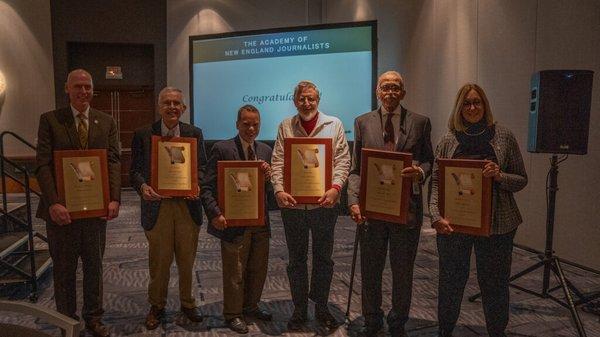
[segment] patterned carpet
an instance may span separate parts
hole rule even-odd
[[[147,242],[139,223],[138,197],[133,191],[124,191],[123,206],[118,220],[111,222],[108,228],[106,253],[104,261],[104,282],[105,320],[114,336],[238,336],[223,326],[220,248],[219,241],[201,231],[195,268],[196,272],[195,295],[207,318],[201,324],[193,324],[178,312],[177,272],[174,265],[172,271],[166,320],[160,328],[148,332],[143,324],[148,308],[146,293],[148,279]],[[271,214],[273,226],[268,278],[263,293],[263,306],[274,314],[274,321],[267,323],[258,322],[250,326],[250,332],[245,336],[355,336],[363,321],[360,312],[360,269],[358,265],[352,300],[349,326],[343,325],[334,331],[324,331],[311,320],[303,332],[291,333],[286,332],[286,323],[292,312],[292,306],[286,273],[287,251],[279,212],[274,210]],[[408,329],[409,336],[436,336],[437,257],[434,232],[425,224],[415,266],[413,301]],[[509,336],[576,336],[576,331],[571,324],[568,310],[550,300],[541,299],[513,289],[511,293],[511,320],[508,328]],[[336,229],[336,242],[334,250],[335,271],[330,298],[332,312],[342,325],[347,302],[355,228],[349,217],[340,217]],[[458,329],[454,332],[456,337],[485,336],[485,324],[480,300],[473,303],[464,298]],[[600,286],[600,277],[563,264],[568,278],[583,291],[597,291]],[[0,322],[18,324],[39,329],[51,335],[60,336],[58,329],[26,316],[2,313]],[[42,306],[54,307],[51,274],[47,273],[42,282],[38,304]],[[519,271],[538,261],[534,254],[515,248],[513,271]],[[597,316],[579,311],[588,336],[600,336],[600,324]],[[383,310],[387,311],[391,304],[391,278],[388,266],[384,279]],[[541,286],[541,272],[536,272],[520,280],[519,285],[538,290]],[[0,298],[23,299],[26,294],[22,287],[6,287],[1,290]],[[478,292],[473,262],[472,271],[465,295],[469,296]],[[552,294],[562,299],[560,290]],[[78,274],[78,281],[80,290],[82,274]],[[38,228],[43,229],[42,223],[36,223]],[[83,297],[78,293],[80,306]]]

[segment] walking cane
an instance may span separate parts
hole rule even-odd
[[[347,307],[345,315],[345,322],[346,326],[350,326],[349,312],[350,314],[351,299],[353,291],[354,276],[355,274],[357,255],[359,242],[361,237],[360,233],[363,229],[364,223],[357,225],[356,230],[353,251],[353,255],[351,271],[349,289]]]

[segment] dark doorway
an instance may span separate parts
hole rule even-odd
[[[141,87],[95,87],[94,92],[93,106],[97,109],[111,115],[117,123],[122,152],[121,156],[122,170],[121,168],[122,187],[130,186],[128,173],[131,165],[131,143],[134,132],[137,128],[150,124],[154,121],[155,103],[153,87]]]
[[[117,123],[122,151],[122,170],[121,174],[123,187],[130,186],[128,174],[131,162],[131,142],[135,129],[152,123],[155,118],[154,50],[153,45],[139,44],[121,44],[74,42],[68,42],[69,70],[80,68],[86,69],[92,75],[94,83],[94,96],[91,106],[112,116]],[[107,67],[121,67],[122,79],[107,78]]]

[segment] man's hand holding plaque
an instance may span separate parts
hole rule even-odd
[[[197,199],[199,196],[197,162],[197,139],[190,137],[162,137],[154,135],[152,138],[152,152],[151,156],[152,160],[151,181],[151,190],[147,188],[142,192],[144,200],[159,200],[164,197],[185,197],[189,199]]]
[[[56,223],[60,225],[70,224],[73,219],[100,217],[111,219],[118,215],[118,202],[109,202],[109,189],[108,174],[107,153],[105,149],[93,149],[89,150],[61,150],[53,152],[57,191],[59,195],[60,203],[53,204],[49,208],[50,217]]]
[[[328,138],[296,137],[297,138],[284,138],[284,186],[285,192],[277,192],[277,200],[280,207],[294,207],[297,203],[318,204],[323,207],[333,207],[338,199],[339,193],[337,189],[331,187],[332,173],[332,140]]]
[[[221,214],[210,221],[216,229],[222,230],[228,227],[245,226],[261,226],[265,225],[264,208],[265,190],[264,186],[265,182],[265,177],[270,176],[270,166],[265,161],[247,160],[226,160],[217,162],[218,178],[218,203]]]
[[[358,223],[363,222],[366,218],[370,218],[402,224],[406,224],[410,194],[410,187],[413,180],[420,179],[421,175],[420,169],[412,164],[412,155],[408,153],[370,149],[363,148],[361,152],[361,169],[360,204],[350,208],[352,219]]]

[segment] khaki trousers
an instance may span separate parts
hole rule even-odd
[[[174,256],[177,265],[179,276],[179,294],[182,307],[191,308],[195,307],[195,300],[192,293],[192,283],[193,267],[196,255],[199,229],[191,217],[185,199],[180,198],[162,199],[158,216],[155,226],[150,230],[145,232],[149,245],[149,262],[150,280],[148,288],[149,303],[159,308],[165,308],[170,275],[170,269]]]
[[[262,293],[267,273],[268,266],[269,244],[269,232],[263,227],[258,228],[249,228],[245,230],[244,234],[239,236],[232,242],[221,240],[221,247],[223,270],[223,285],[224,299],[223,316],[227,320],[237,317],[241,317],[243,311],[251,311],[257,309]]]

